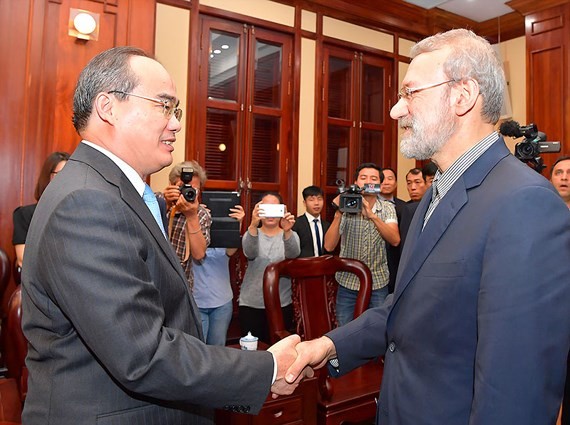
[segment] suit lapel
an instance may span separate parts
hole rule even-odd
[[[119,187],[122,199],[126,202],[133,211],[141,220],[150,232],[160,248],[181,277],[186,278],[180,266],[180,262],[170,243],[166,238],[158,226],[152,214],[142,198],[134,188],[128,179],[123,175],[121,183]]]
[[[432,188],[427,191],[418,207],[411,223],[400,263],[396,284],[393,304],[395,305],[423,264],[454,218],[468,201],[467,191],[474,187],[479,186],[485,177],[499,161],[510,154],[501,137],[479,158],[466,170],[441,201],[433,213],[422,232],[423,221],[432,196]]]
[[[180,266],[180,262],[170,243],[163,235],[152,214],[132,184],[116,164],[112,160],[102,153],[86,144],[80,143],[73,155],[73,159],[85,163],[100,174],[107,182],[118,189],[121,198],[141,220],[145,227],[147,227],[160,248],[185,283],[186,279],[184,272]]]

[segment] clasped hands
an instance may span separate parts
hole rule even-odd
[[[336,356],[336,351],[332,340],[325,336],[314,340],[301,342],[299,335],[290,335],[275,344],[268,349],[274,356],[277,366],[277,374],[276,379],[271,388],[272,397],[276,398],[280,395],[290,395],[304,378],[309,378],[314,376],[314,369],[318,369],[324,366],[328,361]]]

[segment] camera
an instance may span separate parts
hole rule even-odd
[[[518,122],[510,120],[502,123],[499,130],[502,135],[515,138],[524,137],[523,141],[520,142],[515,145],[515,157],[522,161],[527,163],[533,167],[536,171],[541,172],[545,167],[539,154],[550,152],[560,152],[560,141],[546,141],[546,134],[539,131],[537,125],[532,123],[525,126],[520,126]]]
[[[361,212],[362,208],[362,194],[380,194],[380,184],[366,184],[361,188],[355,184],[345,187],[343,180],[338,180],[337,184],[340,195],[338,209],[344,213],[353,213],[353,214]]]
[[[188,202],[194,202],[197,196],[197,192],[195,188],[192,187],[190,183],[194,175],[194,171],[192,167],[183,167],[181,173],[180,178],[184,184],[179,187],[180,192],[184,198]]]

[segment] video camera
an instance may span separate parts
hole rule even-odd
[[[355,184],[345,187],[345,182],[342,180],[338,180],[337,184],[340,195],[338,209],[344,213],[351,213],[353,214],[361,212],[362,208],[362,194],[380,194],[380,184],[366,184],[361,188]]]
[[[179,187],[180,192],[184,198],[188,202],[194,202],[197,196],[197,192],[195,188],[192,187],[190,183],[194,175],[194,171],[192,167],[183,167],[181,173],[180,178],[184,184]]]
[[[546,141],[547,137],[545,133],[538,131],[537,125],[532,123],[526,126],[520,126],[518,122],[510,120],[502,123],[499,130],[502,135],[515,138],[524,137],[524,140],[515,145],[515,157],[524,162],[532,166],[536,171],[541,172],[545,167],[539,153],[560,152],[560,141]]]

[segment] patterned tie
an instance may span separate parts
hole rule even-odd
[[[432,198],[425,215],[422,230],[426,225],[432,214],[439,203],[441,198],[438,188],[438,182],[439,181],[435,180],[432,183]]]
[[[143,195],[143,199],[146,204],[147,205],[160,228],[163,234],[166,238],[166,235],[162,219],[158,202],[154,193],[149,185],[145,184],[145,189]]]
[[[313,220],[315,229],[316,240],[318,251],[318,256],[321,256],[322,254],[322,248],[320,235],[318,223],[318,219],[315,219]]]

